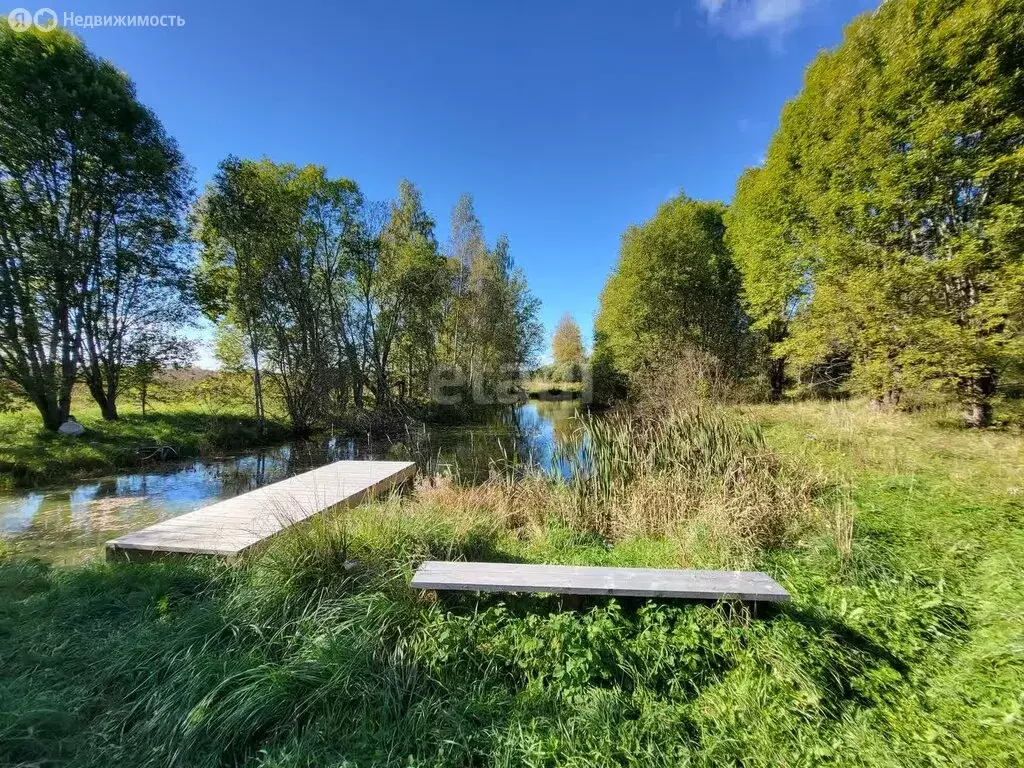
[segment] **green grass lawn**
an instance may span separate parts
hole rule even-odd
[[[1024,758],[1024,439],[1004,433],[952,431],[909,416],[879,416],[857,405],[804,405],[745,408],[791,475],[802,472],[841,504],[817,502],[816,513],[775,545],[728,547],[715,542],[714,526],[740,507],[724,505],[712,515],[695,514],[672,535],[621,534],[613,541],[544,511],[561,492],[526,482],[466,490],[444,486],[295,529],[238,567],[201,561],[128,567],[98,563],[56,569],[9,549],[0,559],[0,765],[187,766],[551,765],[780,766],[1020,765]],[[407,588],[413,568],[425,558],[650,566],[755,567],[767,570],[793,592],[793,604],[755,617],[735,607],[592,600],[580,610],[561,610],[556,597],[465,596],[443,601]]]
[[[137,465],[151,455],[153,446],[172,446],[179,458],[196,456],[210,451],[233,450],[280,442],[288,437],[287,425],[280,419],[269,419],[262,433],[249,409],[242,405],[228,404],[211,405],[183,397],[151,409],[146,416],[128,404],[122,405],[118,421],[104,421],[94,403],[78,402],[72,412],[87,431],[83,436],[73,438],[44,430],[37,410],[27,408],[0,414],[0,487],[43,485],[83,476],[101,474]]]

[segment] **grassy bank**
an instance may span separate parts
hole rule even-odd
[[[565,382],[536,379],[531,379],[523,382],[522,387],[527,396],[533,399],[555,398],[562,397],[571,398],[582,394],[585,387],[584,382],[575,382],[569,381]]]
[[[70,413],[88,430],[82,437],[68,437],[44,430],[38,411],[26,403],[14,411],[0,412],[0,487],[34,487],[105,474],[167,458],[189,458],[224,451],[235,451],[281,443],[291,434],[278,397],[270,387],[266,397],[267,417],[263,429],[253,416],[251,382],[245,374],[187,369],[168,372],[150,387],[146,416],[136,398],[127,394],[118,401],[119,420],[105,421],[85,386],[75,386]]]
[[[210,408],[183,400],[142,416],[136,409],[124,408],[118,421],[103,421],[97,406],[83,403],[74,409],[75,417],[88,430],[84,436],[72,437],[52,433],[42,428],[38,412],[26,409],[0,414],[0,487],[37,486],[85,476],[108,473],[162,458],[186,458],[217,451],[235,450],[276,443],[287,439],[288,427],[282,420],[269,419],[263,430],[247,411],[228,407]]]
[[[608,423],[586,473],[567,484],[500,480],[479,488],[423,487],[413,498],[370,507],[295,530],[239,568],[200,562],[129,567],[98,564],[56,570],[9,550],[0,560],[0,762],[17,765],[673,765],[1016,765],[1023,759],[1024,591],[1023,442],[1010,434],[947,432],[909,417],[882,417],[856,407],[808,405],[747,409],[738,425],[735,414],[657,424]],[[666,605],[595,600],[579,611],[562,611],[555,597],[464,596],[444,603],[409,591],[410,572],[425,558],[651,566],[756,567],[769,571],[793,592],[793,605],[755,618],[731,606]],[[629,472],[614,470],[628,456]]]

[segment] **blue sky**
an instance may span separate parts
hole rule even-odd
[[[545,0],[367,0],[362,3],[187,2],[159,0],[144,3],[77,0],[73,6],[51,5],[58,14],[176,14],[185,20],[184,27],[74,29],[92,50],[115,63],[136,81],[140,98],[156,111],[192,163],[200,189],[226,154],[325,165],[331,175],[354,178],[372,200],[390,197],[404,176],[418,185],[446,243],[449,213],[459,194],[470,191],[490,241],[503,232],[509,235],[513,254],[543,304],[542,318],[549,332],[563,313],[572,312],[589,340],[599,292],[615,260],[622,230],[649,217],[660,203],[682,188],[692,197],[729,200],[738,174],[761,159],[785,101],[798,93],[804,69],[818,50],[838,44],[846,23],[876,5],[874,0]]]

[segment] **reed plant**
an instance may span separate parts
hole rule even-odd
[[[677,408],[655,418],[641,411],[627,410],[601,417],[581,416],[572,438],[559,445],[558,460],[570,502],[569,523],[613,539],[626,536],[678,533],[681,526],[698,526],[720,538],[755,547],[777,546],[814,516],[813,497],[822,480],[788,466],[767,447],[758,426],[718,407]]]

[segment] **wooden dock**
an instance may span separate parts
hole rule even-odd
[[[194,554],[231,557],[236,556],[293,525],[330,509],[356,505],[377,495],[385,494],[412,478],[417,471],[414,462],[376,461],[339,461],[248,492],[126,535],[107,543],[107,558],[111,560],[144,561],[172,554]]]
[[[546,593],[564,595],[592,595],[701,600],[736,600],[758,602],[789,602],[790,594],[771,577],[761,572],[595,567],[504,563],[428,561],[422,564],[412,579],[412,587],[425,590],[458,591]]]

